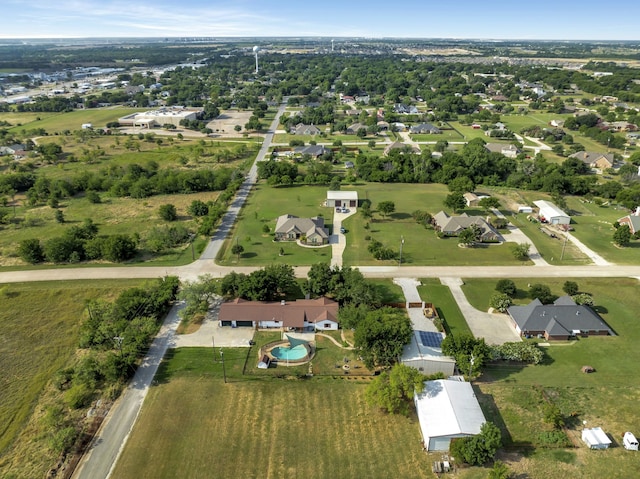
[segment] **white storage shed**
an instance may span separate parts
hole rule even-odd
[[[428,451],[448,451],[452,439],[480,434],[481,427],[486,421],[470,383],[461,381],[447,380],[426,381],[424,390],[414,398],[424,444]]]
[[[354,208],[358,206],[358,195],[357,191],[329,190],[327,193],[326,206],[333,207],[347,207]]]
[[[554,204],[548,201],[542,200],[532,202],[539,208],[539,215],[540,219],[545,221],[550,224],[564,224],[569,225],[571,220],[570,216],[563,211]]]
[[[611,443],[611,441],[601,427],[596,427],[594,428],[586,428],[582,430],[582,438],[583,442],[588,445],[590,449],[608,449]]]

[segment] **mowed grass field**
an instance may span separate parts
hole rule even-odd
[[[45,129],[48,133],[53,134],[68,130],[72,131],[81,129],[82,124],[90,123],[96,128],[100,128],[105,127],[107,123],[117,121],[119,118],[138,111],[145,111],[149,109],[140,109],[117,107],[107,107],[96,109],[77,110],[70,112],[66,112],[54,114],[48,113],[16,113],[0,114],[0,120],[5,120],[15,125],[22,124],[8,130],[19,134],[22,130],[30,130],[38,128]]]
[[[490,365],[476,384],[478,398],[487,417],[502,428],[507,449],[500,457],[508,462],[514,473],[533,479],[574,477],[593,478],[609,477],[620,478],[637,477],[638,456],[622,448],[621,439],[625,431],[640,431],[640,417],[637,413],[637,401],[640,394],[640,381],[637,374],[637,346],[640,336],[637,326],[637,312],[640,307],[640,298],[637,294],[638,280],[629,278],[600,279],[580,278],[557,279],[520,279],[515,281],[518,288],[516,304],[527,304],[532,300],[524,295],[529,285],[537,282],[549,285],[554,294],[563,295],[562,286],[565,280],[577,281],[580,291],[592,293],[598,312],[618,335],[614,337],[590,337],[568,342],[550,342],[550,346],[543,348],[547,358],[538,366]],[[567,424],[569,435],[576,447],[567,449],[545,448],[537,444],[540,431],[549,431],[549,425],[544,422],[544,404],[550,401],[559,407]],[[466,279],[463,288],[470,302],[478,309],[485,310],[497,280],[481,279]],[[601,426],[613,441],[612,448],[606,451],[591,451],[581,443],[580,436],[584,420],[587,427]],[[597,371],[588,375],[580,372],[582,365],[592,365]]]
[[[417,209],[425,210],[435,214],[444,208],[442,203],[448,193],[446,186],[438,184],[391,184],[369,183],[354,185],[344,185],[342,190],[357,190],[360,201],[368,199],[372,200],[373,219],[367,220],[358,212],[342,222],[346,232],[346,248],[343,255],[344,265],[396,265],[398,260],[376,260],[367,250],[368,236],[399,252],[401,237],[405,240],[403,247],[402,264],[417,265],[464,265],[468,264],[483,265],[493,264],[504,265],[522,264],[514,259],[509,244],[497,245],[486,245],[465,249],[459,248],[457,238],[438,239],[433,229],[426,229],[414,221],[410,214]],[[331,261],[331,247],[305,248],[293,242],[274,242],[273,237],[277,216],[284,214],[292,214],[301,217],[323,215],[331,233],[334,210],[322,205],[326,197],[327,186],[310,186],[272,187],[262,182],[255,187],[242,211],[232,237],[221,254],[221,265],[266,265],[280,262],[293,265],[304,265]],[[395,202],[396,212],[384,218],[376,210],[377,204],[387,199]],[[244,250],[239,259],[231,253],[231,248],[235,243],[242,245]],[[469,214],[484,214],[480,209],[470,209]],[[271,231],[267,234],[262,230],[265,224]],[[284,255],[280,255],[280,248],[284,249]],[[369,222],[369,229],[364,228]]]
[[[344,263],[351,265],[397,265],[398,260],[377,261],[366,248],[370,242],[364,238],[368,236],[399,253],[401,239],[404,238],[402,254],[402,264],[411,265],[511,265],[522,264],[513,257],[510,244],[495,245],[484,245],[473,248],[458,248],[458,238],[439,239],[433,229],[427,229],[415,222],[411,216],[412,212],[416,210],[428,211],[433,215],[444,209],[443,202],[449,192],[444,184],[392,184],[371,183],[354,187],[344,186],[343,190],[357,190],[360,200],[367,198],[372,201],[373,220],[367,220],[360,214],[356,214],[346,219],[343,224],[346,230],[347,245],[343,257]],[[387,200],[395,202],[395,212],[388,217],[381,216],[376,210],[378,203]],[[470,209],[465,211],[471,215],[484,215],[482,210]],[[369,229],[364,228],[369,222]]]
[[[0,420],[0,471],[17,470],[23,471],[15,476],[0,476],[5,477],[42,477],[55,458],[47,449],[43,438],[39,438],[36,427],[28,423],[41,394],[54,373],[65,366],[75,353],[86,301],[99,298],[112,299],[124,289],[139,285],[140,280],[102,280],[90,282],[50,282],[0,285]]]
[[[323,379],[301,380],[244,378],[235,376],[234,361],[227,363],[228,384],[223,383],[220,364],[211,362],[211,349],[190,348],[177,350],[162,366],[157,385],[150,390],[137,423],[114,471],[114,477],[123,478],[259,478],[310,477],[353,478],[357,477],[386,478],[392,477],[421,478],[430,467],[428,456],[421,451],[418,419],[386,415],[368,406],[364,399],[365,384],[341,379]],[[245,352],[239,351],[237,361],[241,366]],[[225,351],[225,357],[236,357],[233,350]]]
[[[319,186],[271,187],[260,181],[253,189],[239,216],[231,237],[226,243],[220,255],[220,263],[226,265],[263,265],[281,263],[293,265],[308,265],[320,262],[331,262],[331,246],[308,248],[299,246],[294,242],[274,242],[273,237],[277,217],[284,214],[290,214],[300,217],[325,216],[325,226],[331,230],[333,219],[333,209],[322,205],[326,197],[327,187]],[[239,259],[231,251],[231,246],[236,244],[243,245],[244,250]],[[263,231],[264,224],[269,227],[269,234]],[[284,255],[280,256],[280,248],[284,249]]]

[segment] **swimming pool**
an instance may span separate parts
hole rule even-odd
[[[293,361],[302,359],[308,355],[308,351],[305,345],[298,345],[292,348],[283,346],[278,346],[272,349],[271,349],[270,353],[278,360],[284,361],[289,360]]]

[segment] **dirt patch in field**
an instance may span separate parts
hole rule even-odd
[[[214,135],[217,134],[224,135],[225,137],[234,136],[242,137],[244,131],[244,125],[249,122],[249,120],[252,115],[252,111],[248,110],[244,111],[234,110],[225,110],[215,119],[208,123],[207,127],[211,129]],[[241,125],[242,129],[240,132],[236,132],[233,128],[237,125]]]

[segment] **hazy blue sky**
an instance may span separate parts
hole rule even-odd
[[[593,0],[577,0],[573,2],[541,0],[526,2],[518,0],[406,0],[400,1],[270,0],[7,0],[2,0],[2,23],[0,38],[95,37],[254,36],[339,36],[451,38],[532,39],[607,39],[640,40],[640,1],[611,3]]]

